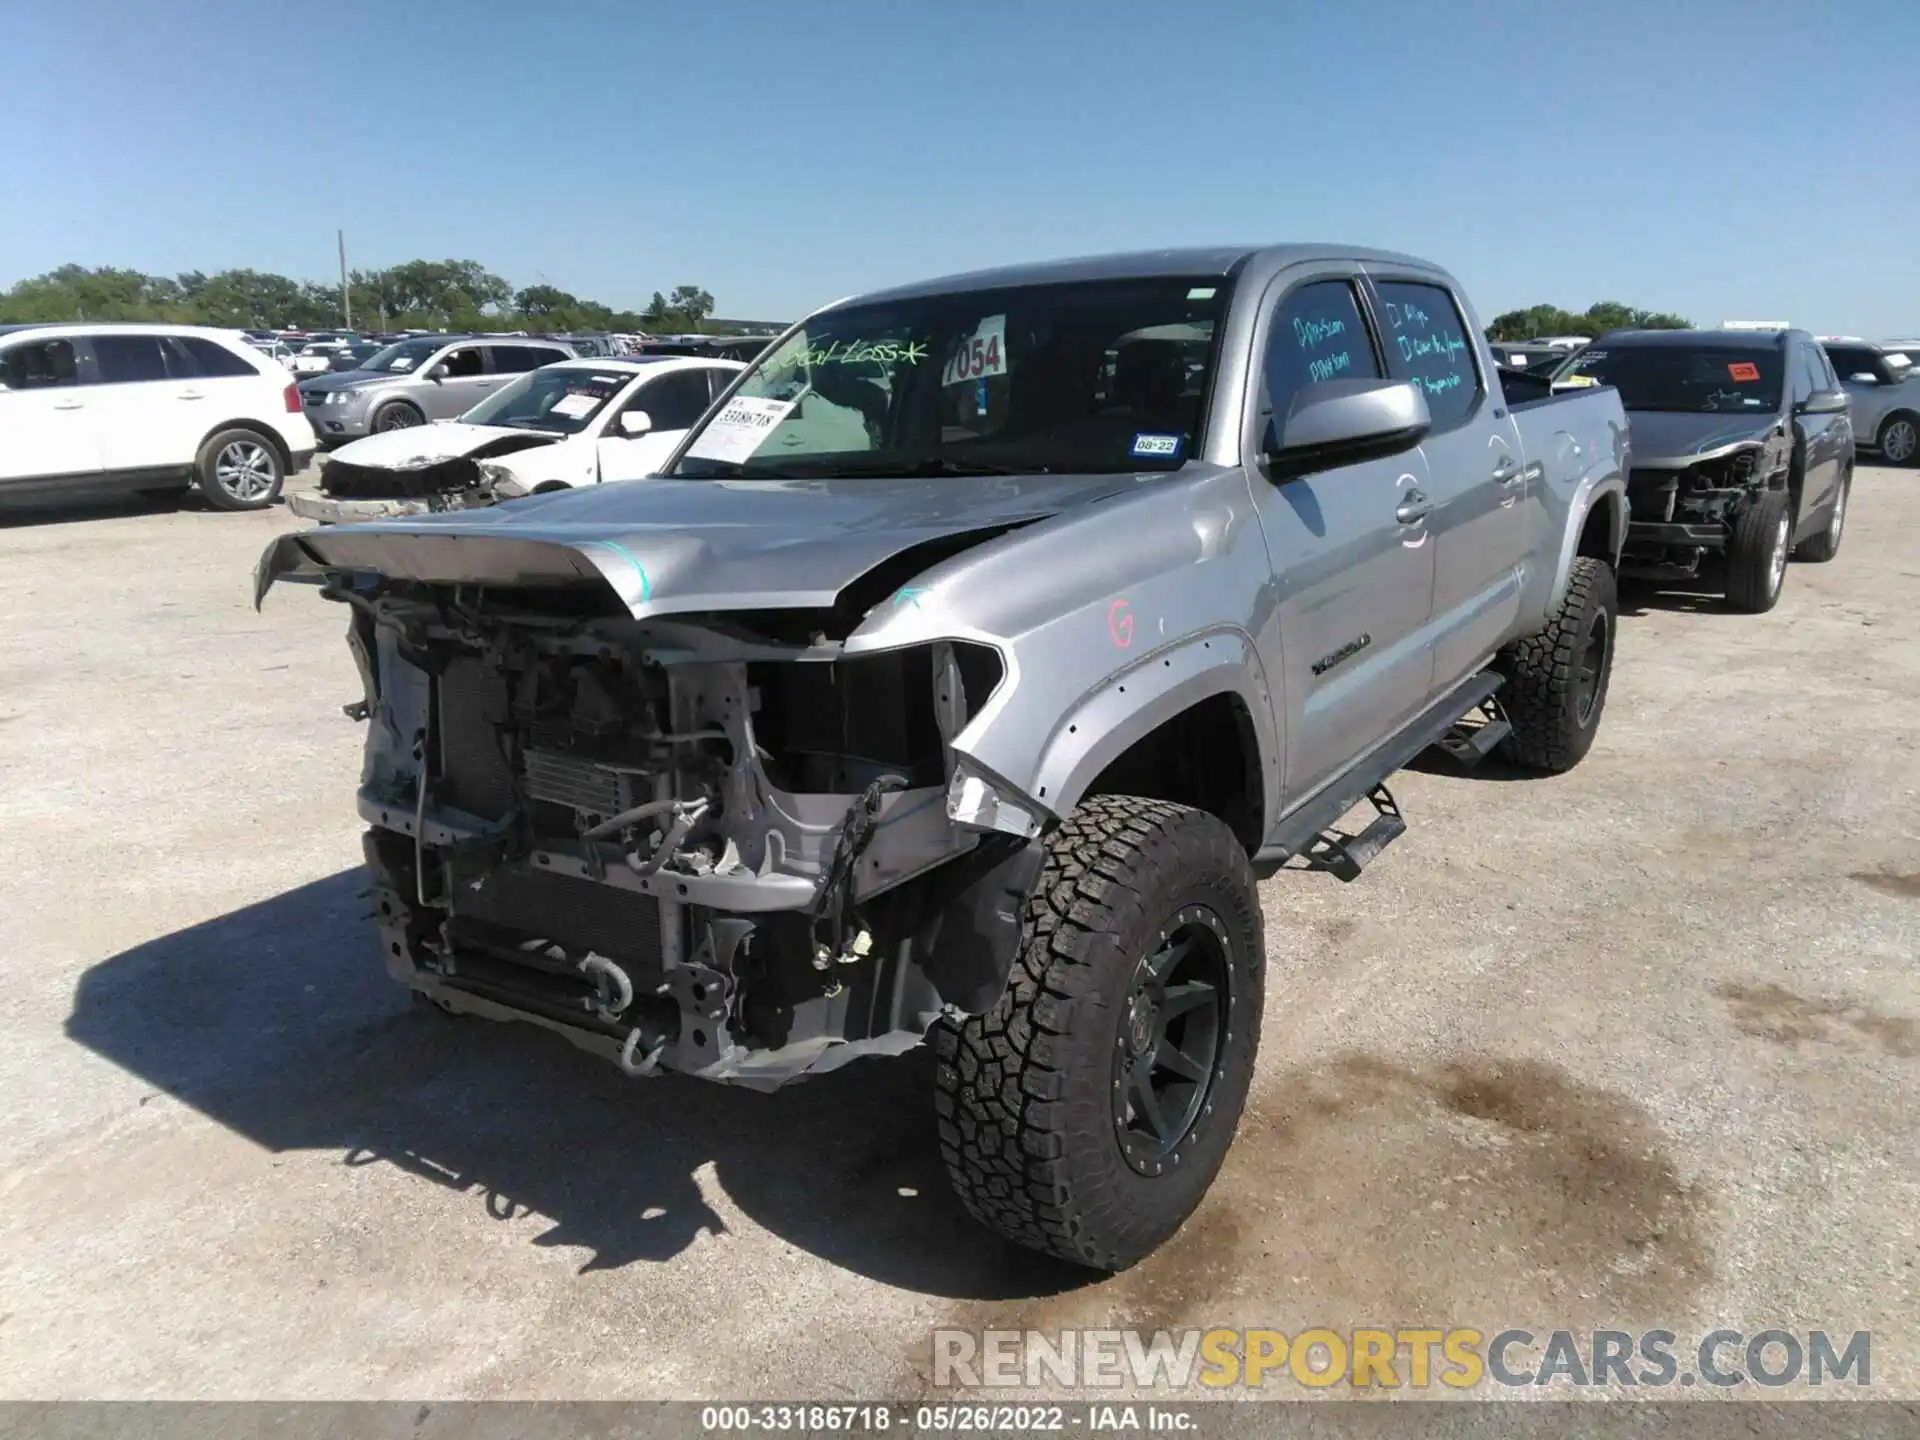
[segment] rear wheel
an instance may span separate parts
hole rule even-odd
[[[370,428],[375,433],[418,427],[424,424],[424,417],[421,411],[407,401],[392,401],[381,406],[371,417]]]
[[[1725,591],[1729,603],[1748,613],[1765,613],[1775,607],[1783,585],[1791,543],[1791,495],[1785,490],[1768,490],[1749,502],[1734,521],[1727,551]]]
[[[936,1104],[940,1149],[952,1184],[972,1215],[1018,1244],[1101,1270],[1125,1270],[1169,1239],[1199,1204],[1224,1159],[1246,1099],[1259,1040],[1264,964],[1262,917],[1247,854],[1224,823],[1204,812],[1156,800],[1102,795],[1079,805],[1050,840],[1007,990],[993,1011],[936,1029]]]
[[[1540,773],[1557,774],[1573,768],[1591,748],[1605,704],[1613,653],[1618,605],[1614,570],[1602,559],[1579,556],[1574,562],[1566,593],[1542,631],[1507,648],[1495,663],[1506,679],[1499,698],[1512,730],[1498,752],[1511,763]]]
[[[1920,454],[1920,417],[1902,412],[1889,417],[1882,425],[1877,442],[1881,456],[1892,465],[1912,465]]]
[[[231,428],[217,433],[204,442],[196,459],[196,477],[204,499],[214,508],[230,511],[257,510],[271,506],[279,497],[286,471],[277,448],[258,431]]]
[[[1820,533],[1801,543],[1794,552],[1794,558],[1813,563],[1824,563],[1834,558],[1841,542],[1852,476],[1851,468],[1842,475],[1831,507],[1827,525]]]

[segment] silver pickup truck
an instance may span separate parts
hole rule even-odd
[[[1614,570],[1626,528],[1627,423],[1614,390],[1509,398],[1466,299],[1445,271],[1403,256],[1335,247],[1161,251],[968,275],[842,301],[807,317],[746,369],[653,481],[280,537],[260,559],[255,594],[294,577],[345,603],[365,693],[348,711],[370,724],[358,797],[380,940],[390,973],[440,1009],[541,1025],[641,1076],[667,1070],[761,1088],[933,1040],[940,1151],[967,1207],[1014,1241],[1096,1267],[1125,1268],[1169,1238],[1221,1165],[1249,1089],[1262,1020],[1264,939],[1256,879],[1289,864],[1350,879],[1405,827],[1385,781],[1426,747],[1553,773],[1583,758],[1603,712],[1615,634]]]

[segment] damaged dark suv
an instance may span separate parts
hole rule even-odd
[[[1604,335],[1555,372],[1554,389],[1606,384],[1619,390],[1631,427],[1630,521],[1621,575],[1656,580],[1699,579],[1709,566],[1718,566],[1728,602],[1749,613],[1768,612],[1779,599],[1789,556],[1818,563],[1833,559],[1840,542],[1852,473],[1854,446],[1848,399],[1818,342],[1806,331],[1628,331]]]

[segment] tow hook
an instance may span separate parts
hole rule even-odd
[[[582,1002],[603,1021],[611,1024],[632,1004],[634,993],[631,981],[623,969],[610,960],[593,952],[589,953],[576,964],[578,970],[594,982],[599,1002]],[[633,1042],[630,1036],[626,1050],[632,1051]]]
[[[637,1061],[634,1057],[642,1037],[642,1031],[638,1026],[630,1031],[618,1058],[618,1063],[623,1073],[635,1078],[647,1078],[656,1074],[667,1044],[666,1036],[662,1036],[651,1045],[644,1057]]]

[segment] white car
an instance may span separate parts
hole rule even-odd
[[[331,452],[323,462],[320,494],[290,494],[289,509],[306,519],[337,523],[488,504],[533,493],[648,477],[659,469],[693,425],[745,367],[737,362],[676,357],[590,358],[561,361],[527,372],[453,420],[371,434]]]
[[[346,348],[346,342],[328,341],[307,344],[292,356],[289,367],[296,376],[306,376],[324,374],[331,372],[333,357]]]
[[[85,498],[105,493],[183,493],[196,484],[209,504],[223,510],[260,510],[278,499],[286,475],[309,462],[317,444],[293,379],[269,358],[218,331],[189,325],[71,324],[0,326],[0,500]]]

